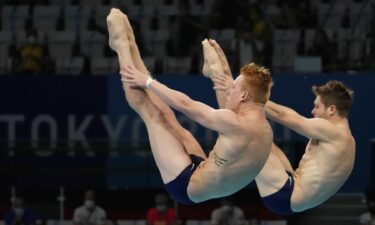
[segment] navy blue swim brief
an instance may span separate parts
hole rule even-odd
[[[263,197],[262,200],[266,207],[271,210],[271,211],[280,215],[290,215],[294,214],[294,213],[291,208],[291,198],[294,188],[294,179],[291,173],[287,172],[289,176],[286,182],[282,188],[276,192],[270,195]]]
[[[192,162],[192,164],[191,164],[184,169],[175,179],[165,185],[168,192],[173,199],[181,203],[188,204],[196,204],[188,197],[187,190],[188,186],[191,177],[194,172],[199,165],[204,159],[198,156],[194,155],[190,155]]]

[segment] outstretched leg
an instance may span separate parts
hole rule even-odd
[[[164,183],[168,183],[177,177],[187,166],[191,164],[191,159],[185,151],[184,147],[175,135],[171,131],[169,127],[165,125],[166,121],[161,111],[150,100],[144,90],[135,88],[124,82],[123,85],[127,100],[130,106],[138,113],[145,123],[149,136],[150,144],[157,165],[161,174]],[[129,65],[134,67],[134,63],[131,56],[129,42],[125,35],[126,31],[125,26],[125,21],[122,13],[116,9],[112,9],[107,18],[108,29],[109,33],[109,44],[111,48],[117,52],[120,66],[122,69]]]
[[[199,156],[205,159],[206,155],[199,144],[189,131],[182,127],[176,118],[174,113],[170,107],[157,96],[150,91],[144,90],[151,101],[162,113],[166,120],[166,124],[182,143],[187,153]],[[128,19],[126,15],[122,13],[124,18],[125,23],[126,35],[129,42],[130,50],[131,57],[135,67],[140,71],[144,73],[149,73],[142,59],[137,45],[135,39],[134,33]]]
[[[275,153],[283,165],[286,171],[293,173],[294,170],[293,169],[289,160],[284,153],[277,145],[273,143],[272,150],[273,153]]]

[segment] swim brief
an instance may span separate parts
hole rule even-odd
[[[188,197],[187,190],[188,186],[191,177],[194,172],[199,165],[204,159],[198,156],[194,155],[190,155],[192,162],[189,166],[188,166],[173,180],[165,185],[168,192],[173,199],[181,203],[188,204],[196,204]]]

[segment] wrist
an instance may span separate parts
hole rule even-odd
[[[151,83],[155,80],[151,78],[153,77],[149,76],[146,81],[145,87],[148,89],[149,87],[150,89]]]

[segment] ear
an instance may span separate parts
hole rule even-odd
[[[337,113],[337,109],[335,105],[330,105],[328,108],[328,114],[331,116]]]
[[[241,102],[246,101],[247,98],[248,100],[249,95],[248,91],[243,91],[241,94]]]

